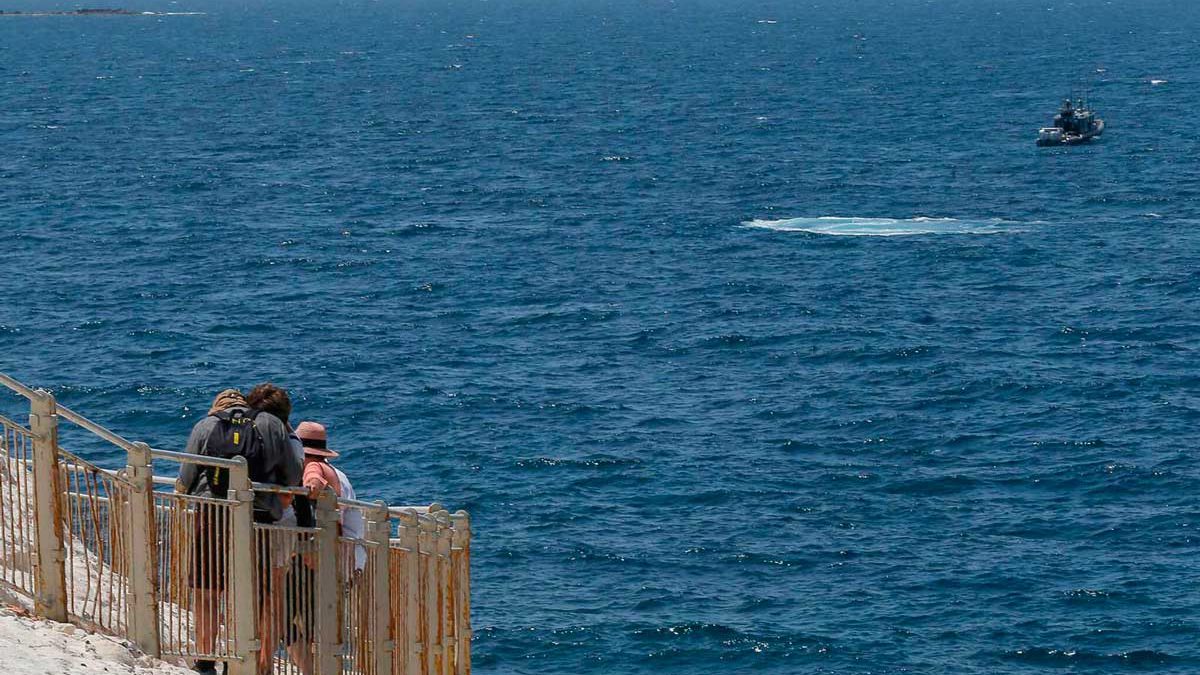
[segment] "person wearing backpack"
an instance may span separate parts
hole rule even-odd
[[[237,389],[226,389],[217,395],[206,417],[194,425],[185,452],[198,455],[222,458],[245,457],[251,481],[290,486],[300,484],[303,467],[289,446],[288,433],[284,422],[272,414],[252,409]],[[201,502],[196,505],[195,538],[193,545],[193,567],[190,583],[195,595],[194,608],[197,651],[201,654],[214,654],[220,620],[219,601],[226,588],[225,569],[229,543],[224,541],[228,520],[227,513],[211,504]],[[225,500],[229,489],[229,475],[227,470],[205,465],[182,464],[175,488],[179,493]],[[256,493],[253,506],[255,523],[273,523],[282,516],[284,505],[275,493]],[[270,575],[270,553],[257,546],[260,579]],[[216,675],[215,661],[198,658],[192,668],[203,675]],[[266,598],[259,598],[259,612],[267,605]]]

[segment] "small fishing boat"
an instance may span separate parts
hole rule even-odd
[[[1059,112],[1054,118],[1054,126],[1042,128],[1038,132],[1037,146],[1075,145],[1086,143],[1103,133],[1106,124],[1090,108],[1087,99],[1080,97],[1073,103],[1070,97],[1065,99]]]

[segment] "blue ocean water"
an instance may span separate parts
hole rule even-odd
[[[474,662],[479,673],[1185,673],[1200,671],[1198,503],[1200,171],[1194,116],[1200,105],[1200,4],[1183,0],[866,0],[853,2],[519,0],[129,1],[126,7],[199,16],[0,17],[0,370],[56,392],[63,402],[130,437],[177,449],[217,389],[272,379],[292,391],[297,418],[325,421],[361,496],[403,503],[439,502],[474,514]],[[1097,144],[1064,150],[1034,148],[1034,136],[1073,85],[1085,83],[1110,128]],[[110,462],[120,458],[77,433],[63,439]],[[0,10],[70,7],[64,3],[11,0]],[[19,413],[19,399],[0,397],[2,412]]]

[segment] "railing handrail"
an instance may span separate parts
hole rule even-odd
[[[339,497],[336,502],[341,506],[370,510],[386,509],[390,515],[415,515],[422,516],[445,511],[444,507],[436,502],[428,505],[396,505],[390,506],[381,500],[377,501],[369,501]],[[251,486],[254,491],[299,496],[308,496],[309,490],[302,486],[284,486],[270,483],[252,482]],[[189,461],[193,463],[201,463],[217,458],[211,458],[167,451],[153,450],[152,454],[157,457],[162,453],[180,461]],[[175,479],[167,476],[153,475],[153,481],[160,485],[175,485]],[[217,460],[221,462],[230,462],[234,460]]]
[[[35,399],[38,396],[37,391],[27,386],[15,379],[1,372],[0,373],[0,383],[15,392],[31,400]]]
[[[434,503],[427,506],[389,506],[388,510],[391,516],[406,515],[427,515],[433,513],[444,511],[440,504]]]
[[[340,505],[363,509],[365,510],[372,509],[376,510],[382,508],[387,508],[387,505],[382,500],[373,502],[364,500],[346,498],[338,497],[338,504]]]
[[[56,401],[56,411],[59,416],[68,420],[119,447],[127,451],[133,451],[134,444],[126,439]],[[0,373],[0,383],[17,393],[33,401],[41,396],[50,393],[44,390],[31,388],[4,373]]]
[[[264,492],[278,494],[288,494],[298,496],[308,495],[308,489],[301,486],[285,486],[271,483],[253,482],[251,484],[252,489],[257,492]]]
[[[74,423],[80,427],[127,451],[134,451],[135,444],[121,436],[94,422],[65,406],[58,404],[55,409],[58,415]]]
[[[200,464],[232,469],[245,463],[245,458],[239,457],[230,459],[173,451],[151,448],[151,456],[155,458],[166,459],[185,464]]]

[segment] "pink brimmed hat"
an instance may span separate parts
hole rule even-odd
[[[327,433],[324,425],[310,421],[303,421],[296,427],[295,434],[301,441],[306,454],[320,457],[331,458],[339,457],[338,453],[327,448]]]

